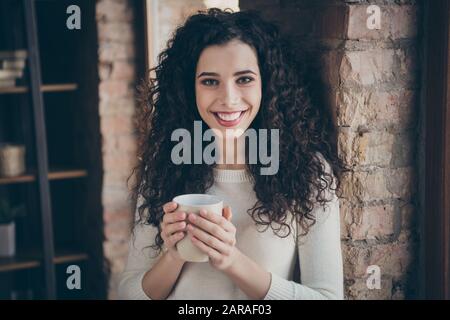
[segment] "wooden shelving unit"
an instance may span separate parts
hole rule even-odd
[[[74,169],[72,170],[50,170],[48,173],[48,180],[68,179],[73,178],[77,178],[86,177],[88,174],[86,170],[78,169]],[[0,177],[0,185],[5,184],[10,184],[21,183],[32,182],[36,181],[36,174],[25,174],[15,177]]]
[[[17,270],[26,269],[36,268],[41,266],[41,262],[39,259],[23,256],[17,256],[13,257],[1,257],[0,260],[0,272],[8,272]]]
[[[79,85],[72,83],[73,84],[68,83],[70,84],[52,84],[42,85],[40,89],[41,92],[61,92],[72,91],[77,90],[78,86]],[[0,94],[13,94],[28,93],[29,91],[28,87],[22,86],[18,86],[14,87],[0,87]]]
[[[0,177],[0,198],[6,198],[13,204],[26,204],[26,217],[16,219],[16,254],[12,257],[0,257],[0,299],[12,299],[31,296],[37,299],[105,299],[107,290],[107,275],[104,269],[101,193],[102,178],[101,141],[98,114],[98,49],[94,0],[60,0],[56,1],[38,0],[1,0],[0,5],[0,51],[27,50],[27,59],[23,78],[18,81],[16,87],[0,87],[0,143],[6,142],[26,145],[26,172],[20,176],[10,177]],[[79,31],[68,30],[66,26],[66,8],[73,4],[79,5],[83,14],[83,29]],[[77,291],[69,290],[66,285],[66,268],[73,263],[82,269],[82,290]]]
[[[41,266],[42,255],[35,252],[30,252],[24,254],[18,255],[14,257],[0,257],[0,272],[8,272],[25,269],[37,268]],[[53,260],[53,264],[62,264],[66,263],[83,261],[89,258],[86,253],[79,252],[73,251],[65,250],[61,252],[56,251]]]

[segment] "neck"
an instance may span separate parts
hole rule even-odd
[[[216,167],[218,169],[233,170],[246,169],[246,165],[244,164],[217,164]]]
[[[245,161],[245,144],[237,142],[242,140],[239,138],[234,138],[230,139],[218,139],[217,149],[220,155],[219,157],[220,161],[214,166],[219,169],[234,170],[243,169],[247,168]]]

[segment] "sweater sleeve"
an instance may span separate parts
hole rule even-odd
[[[304,300],[327,299],[335,299],[342,300],[344,296],[343,291],[343,269],[340,236],[340,217],[339,200],[334,191],[328,188],[325,195],[327,199],[333,199],[324,206],[316,206],[313,213],[316,217],[316,223],[310,229],[307,235],[303,238],[298,239],[300,242],[297,247],[301,273],[301,284],[287,280],[271,272],[271,283],[268,292],[263,300]],[[328,172],[332,171],[328,165]]]
[[[160,255],[156,256],[156,251],[150,247],[154,242],[155,237],[158,231],[157,227],[151,225],[137,224],[134,229],[134,234],[131,235],[129,242],[129,250],[126,265],[124,271],[119,275],[118,293],[119,299],[130,300],[151,300],[143,290],[142,285],[143,278],[146,273],[156,262],[159,259]],[[138,213],[136,208],[136,219]]]

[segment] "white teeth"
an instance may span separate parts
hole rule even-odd
[[[219,118],[225,121],[231,121],[235,120],[239,118],[242,112],[226,113],[222,113],[218,112],[216,113]]]

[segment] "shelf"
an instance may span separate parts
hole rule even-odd
[[[28,88],[23,86],[20,86],[16,87],[0,87],[0,94],[11,94],[24,93],[28,92]]]
[[[0,1],[0,8],[7,8],[5,15],[1,9],[0,19],[7,18],[4,24],[0,23],[0,33],[5,34],[0,41],[5,50],[27,50],[27,59],[23,77],[5,87],[0,87],[0,132],[1,140],[17,141],[26,146],[31,160],[23,174],[15,177],[0,177],[0,192],[2,197],[11,198],[11,203],[24,203],[30,212],[30,219],[21,219],[20,226],[16,231],[18,249],[16,257],[0,258],[0,297],[14,298],[10,291],[28,287],[33,290],[33,299],[84,298],[105,299],[108,290],[105,271],[101,262],[104,256],[101,237],[85,237],[82,230],[91,229],[94,234],[102,235],[102,226],[89,224],[89,217],[94,216],[101,222],[103,212],[101,204],[102,200],[101,177],[93,176],[94,172],[102,172],[101,159],[101,140],[89,138],[86,131],[100,137],[100,123],[90,116],[99,109],[98,92],[98,59],[91,59],[97,54],[98,41],[96,37],[82,37],[61,27],[61,22],[65,23],[65,19],[58,13],[65,12],[67,5],[62,1],[21,1],[21,5],[16,5],[14,1]],[[64,269],[71,264],[88,265],[92,273],[100,275],[90,290],[66,291]],[[90,14],[83,22],[89,31],[96,26],[95,14]],[[87,12],[95,12],[95,1],[83,1]],[[65,42],[55,43],[54,39],[64,39]],[[49,17],[62,17],[62,19],[49,19]],[[47,255],[54,250],[55,255]]]
[[[77,178],[86,177],[88,174],[86,170],[80,169],[75,169],[73,170],[51,170],[48,175],[49,180],[69,179],[73,178]]]
[[[38,254],[35,250],[24,254],[20,254],[14,257],[0,257],[0,272],[8,272],[27,269],[31,269],[36,268],[41,266],[42,254]],[[87,260],[89,257],[86,253],[78,252],[74,250],[57,250],[54,257],[53,262],[55,264],[62,264],[72,262]]]
[[[0,185],[5,184],[23,183],[27,182],[31,182],[35,181],[35,176],[31,174],[26,174],[15,177],[0,177]]]
[[[54,169],[49,171],[48,178],[50,180],[70,179],[77,178],[85,177],[88,175],[87,170],[79,169]],[[32,173],[29,173],[15,177],[0,177],[0,185],[9,184],[23,183],[30,182],[34,182],[36,179],[36,175]]]
[[[17,256],[15,257],[0,257],[0,272],[6,272],[19,270],[36,268],[40,266],[41,262],[37,259],[30,257],[21,256]]]
[[[78,252],[65,250],[66,251],[58,251],[53,260],[54,264],[62,264],[66,263],[79,261],[88,260],[89,256],[85,253]]]
[[[50,84],[48,85],[44,85],[41,87],[41,91],[44,92],[54,92],[69,91],[73,91],[77,90],[78,86],[77,84]]]
[[[75,83],[70,83],[66,84],[50,84],[42,85],[41,88],[41,92],[58,92],[73,91],[78,89],[78,85]],[[24,86],[19,86],[15,87],[0,87],[0,94],[11,94],[26,93],[29,91],[28,87]]]

